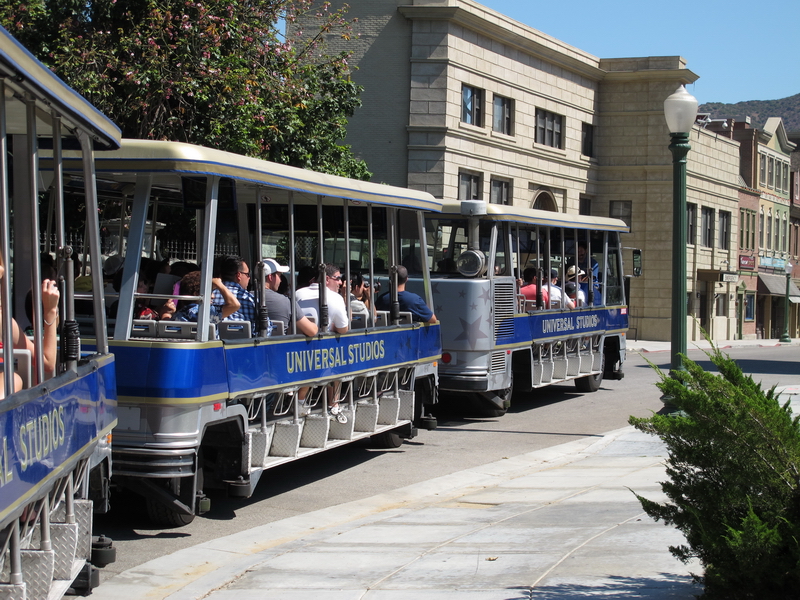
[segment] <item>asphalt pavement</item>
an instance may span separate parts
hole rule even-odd
[[[190,599],[225,600],[451,600],[574,599],[599,596],[612,597],[691,600],[703,591],[691,575],[703,573],[698,563],[682,564],[667,549],[684,541],[681,533],[647,517],[633,492],[655,501],[665,500],[658,482],[665,479],[665,448],[659,439],[627,427],[598,436],[592,436],[444,476],[368,498],[278,521],[182,550],[135,567],[103,583],[92,595],[95,600]],[[629,342],[629,351],[650,352],[669,351],[669,342]],[[775,339],[720,342],[718,347],[779,345]],[[800,385],[786,388],[783,393],[800,403]]]

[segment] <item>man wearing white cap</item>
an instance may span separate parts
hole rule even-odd
[[[289,271],[289,267],[280,265],[276,260],[271,258],[263,260],[265,276],[264,302],[271,321],[282,321],[288,333],[292,315],[294,315],[297,332],[309,336],[317,335],[318,327],[302,313],[299,306],[295,303],[295,310],[291,311],[291,302],[289,298],[277,292],[281,282],[280,273],[285,273]]]

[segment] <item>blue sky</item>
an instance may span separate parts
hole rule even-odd
[[[800,19],[800,0],[760,0],[747,2],[740,0],[693,2],[686,0],[657,1],[647,0],[563,0],[559,2],[539,0],[478,0],[481,4],[600,58],[681,55],[687,60],[687,67],[700,77],[688,90],[702,103],[780,99],[800,93],[800,36],[796,30]]]

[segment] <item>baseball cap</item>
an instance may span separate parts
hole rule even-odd
[[[122,267],[124,262],[122,257],[118,254],[114,254],[106,258],[103,264],[103,272],[106,277],[110,277],[116,274]]]
[[[276,273],[285,273],[289,271],[289,266],[282,266],[274,259],[265,259],[263,262],[265,269],[265,275],[268,275]]]

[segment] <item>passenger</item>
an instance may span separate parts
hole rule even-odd
[[[244,260],[237,256],[224,256],[217,259],[215,266],[215,275],[222,280],[225,286],[236,298],[239,304],[239,309],[225,317],[230,320],[245,321],[251,321],[251,332],[257,332],[257,316],[256,303],[253,296],[247,289],[251,279],[250,269]],[[221,292],[213,290],[211,299],[212,305],[219,307],[223,305]]]
[[[223,300],[222,306],[210,304],[210,322],[216,323],[232,314],[240,308],[238,299],[219,278],[212,278],[212,286],[220,295]],[[180,296],[199,296],[201,291],[201,271],[197,271],[186,274],[180,281]],[[200,305],[197,301],[180,300],[178,306],[178,310],[173,317],[177,321],[197,322]]]
[[[263,261],[265,269],[265,289],[264,293],[265,303],[270,320],[275,321],[280,321],[284,323],[285,331],[289,332],[290,319],[294,315],[297,332],[310,337],[318,333],[318,326],[305,316],[296,302],[294,311],[292,311],[290,298],[278,292],[282,281],[280,275],[287,272],[290,267],[282,266],[274,259],[267,259]]]
[[[595,258],[588,253],[587,249],[587,245],[585,241],[580,241],[578,245],[578,264],[581,269],[591,273],[591,284],[594,296],[593,302],[596,306],[602,304],[602,298],[600,290],[599,275],[599,265]],[[589,287],[590,283],[588,277],[584,280],[579,280],[580,286],[587,298],[588,298]]]
[[[402,265],[397,265],[397,277],[398,283],[397,288],[398,294],[398,300],[401,312],[410,312],[414,321],[426,323],[435,323],[437,320],[435,315],[422,298],[415,293],[405,290],[406,283],[408,279],[408,270]],[[390,310],[392,301],[390,292],[386,292],[376,299],[376,308],[380,310]]]
[[[370,301],[370,295],[371,289],[369,281],[365,280],[361,273],[356,273],[352,275],[350,287],[350,305],[353,312],[365,313],[369,311]]]
[[[43,330],[42,343],[42,350],[44,371],[46,376],[54,372],[56,368],[57,350],[58,305],[60,297],[60,293],[56,281],[51,279],[44,279],[41,284]],[[35,347],[32,341],[17,324],[16,320],[12,319],[12,336],[14,349],[27,350],[35,357]],[[21,377],[14,373],[14,392],[22,389],[23,382]],[[4,397],[5,391],[4,373],[0,369],[0,397]],[[0,255],[0,280],[4,277],[5,269],[2,255]],[[2,350],[2,342],[0,338],[0,350]]]
[[[157,320],[161,317],[159,312],[150,307],[150,299],[146,298],[136,298],[134,305],[133,318],[143,320]],[[152,292],[152,287],[150,283],[146,278],[145,273],[140,273],[137,288],[137,294],[148,294]]]
[[[316,281],[317,272],[315,268],[311,266],[301,266],[298,272],[296,283],[296,289],[306,288]]]
[[[569,282],[576,283],[576,293],[574,298],[578,300],[575,303],[578,307],[587,305],[587,296],[586,291],[588,288],[588,279],[585,272],[581,269],[579,269],[576,278],[576,268],[574,264],[567,270],[567,284],[565,284],[565,290]],[[571,298],[574,297],[570,295]]]
[[[550,274],[551,278],[549,290],[549,299],[551,307],[563,307],[571,309],[575,307],[574,302],[569,297],[564,294],[562,289],[557,285],[558,281],[558,269],[552,269]]]
[[[349,319],[344,300],[340,292],[342,285],[342,280],[340,268],[332,264],[325,264],[325,284],[328,291],[325,295],[329,319],[328,331],[333,331],[337,333],[346,333],[349,329]],[[315,316],[318,325],[320,321],[318,312],[319,300],[319,283],[315,282],[304,288],[298,289],[296,293],[296,299],[304,314]]]
[[[526,300],[535,302],[537,294],[536,277],[538,269],[534,267],[529,267],[523,270],[523,281],[524,283],[519,292],[525,296]],[[547,306],[549,297],[547,287],[542,285],[542,298],[543,306]]]
[[[563,288],[566,295],[572,302],[574,307],[581,307],[586,306],[585,296],[583,290],[578,287],[574,281],[568,281]]]

